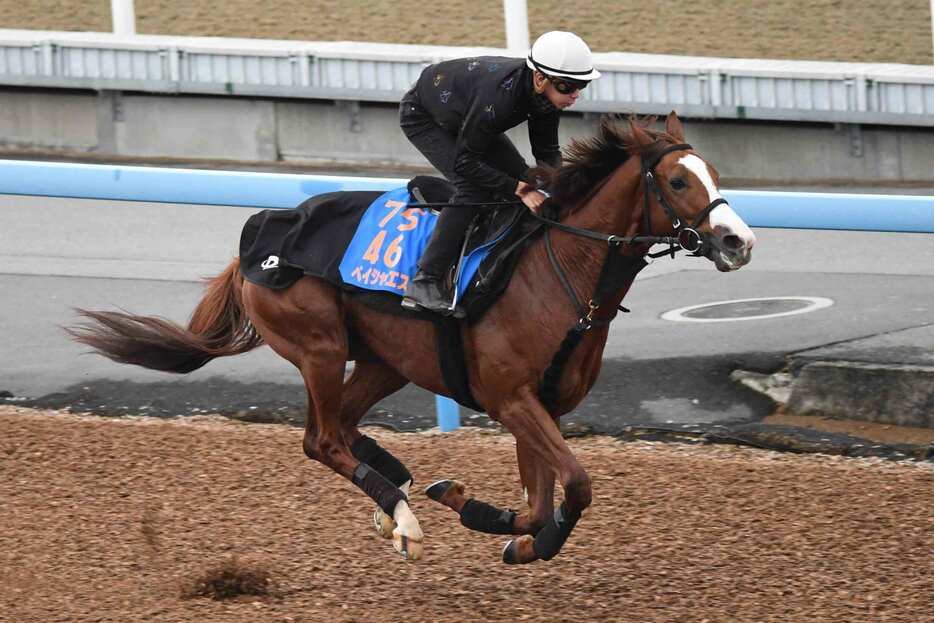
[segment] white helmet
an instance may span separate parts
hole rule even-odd
[[[559,31],[550,31],[539,36],[531,47],[527,59],[527,66],[548,75],[568,78],[573,80],[588,81],[598,78],[601,74],[593,66],[592,54],[590,49],[582,39],[571,32]]]

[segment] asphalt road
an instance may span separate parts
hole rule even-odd
[[[98,413],[168,415],[217,411],[245,418],[299,420],[304,412],[304,395],[297,372],[265,347],[245,355],[213,361],[204,368],[183,377],[115,364],[70,341],[60,327],[76,320],[72,308],[121,309],[185,322],[201,295],[200,279],[218,273],[236,253],[241,226],[255,209],[97,201],[0,195],[0,395],[8,402],[83,409]],[[732,369],[771,371],[780,369],[789,353],[928,324],[934,316],[934,246],[929,235],[760,229],[752,263],[735,273],[721,274],[703,259],[660,259],[644,270],[624,303],[633,310],[613,323],[600,380],[583,404],[564,420],[565,425],[612,433],[627,424],[683,424],[754,421],[772,411],[772,402],[728,380]],[[666,311],[691,305],[747,298],[800,296],[831,298],[833,305],[810,313],[763,319],[712,323],[683,323],[660,318]],[[369,419],[404,429],[430,427],[434,420],[434,396],[412,386],[381,402]],[[485,416],[464,412],[465,424],[491,425]]]

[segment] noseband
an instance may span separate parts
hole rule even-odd
[[[688,144],[674,144],[663,148],[650,151],[642,156],[642,175],[645,185],[643,218],[644,230],[648,236],[652,236],[650,200],[650,195],[654,194],[662,208],[670,220],[675,232],[675,237],[679,247],[695,255],[702,255],[703,241],[697,229],[708,217],[711,211],[719,205],[728,205],[727,201],[721,197],[712,201],[702,210],[695,217],[690,225],[686,226],[670,204],[665,198],[655,177],[654,169],[665,155],[674,151],[693,150],[692,146]],[[674,254],[676,247],[672,244],[669,253]]]

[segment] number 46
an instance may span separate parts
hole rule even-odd
[[[383,261],[386,266],[391,268],[396,266],[400,260],[403,250],[401,243],[405,234],[401,234],[392,240],[384,255]],[[381,230],[373,239],[362,258],[375,265],[379,260],[379,255],[386,236],[386,230]],[[420,209],[412,208],[404,211],[402,215],[406,222],[397,226],[396,230],[402,232],[412,230],[417,226]],[[379,224],[381,228],[386,226],[389,222],[407,203],[391,200],[386,202],[386,207],[393,208],[382,220]]]
[[[390,244],[385,253],[383,261],[386,266],[391,268],[396,266],[401,258],[402,252],[402,248],[401,243],[405,234],[399,234]],[[373,264],[379,263],[379,257],[380,251],[386,236],[386,230],[381,230],[373,239],[362,258]]]

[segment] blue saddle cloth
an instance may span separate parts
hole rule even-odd
[[[412,198],[407,188],[400,188],[386,192],[370,204],[360,221],[355,233],[343,256],[339,269],[341,278],[345,284],[367,290],[384,291],[402,295],[408,282],[415,276],[418,261],[429,241],[438,219],[436,214],[424,208],[411,207]],[[508,233],[508,228],[494,238],[473,249],[465,259],[458,279],[457,290],[461,294],[465,293],[480,264],[488,255],[492,247]]]

